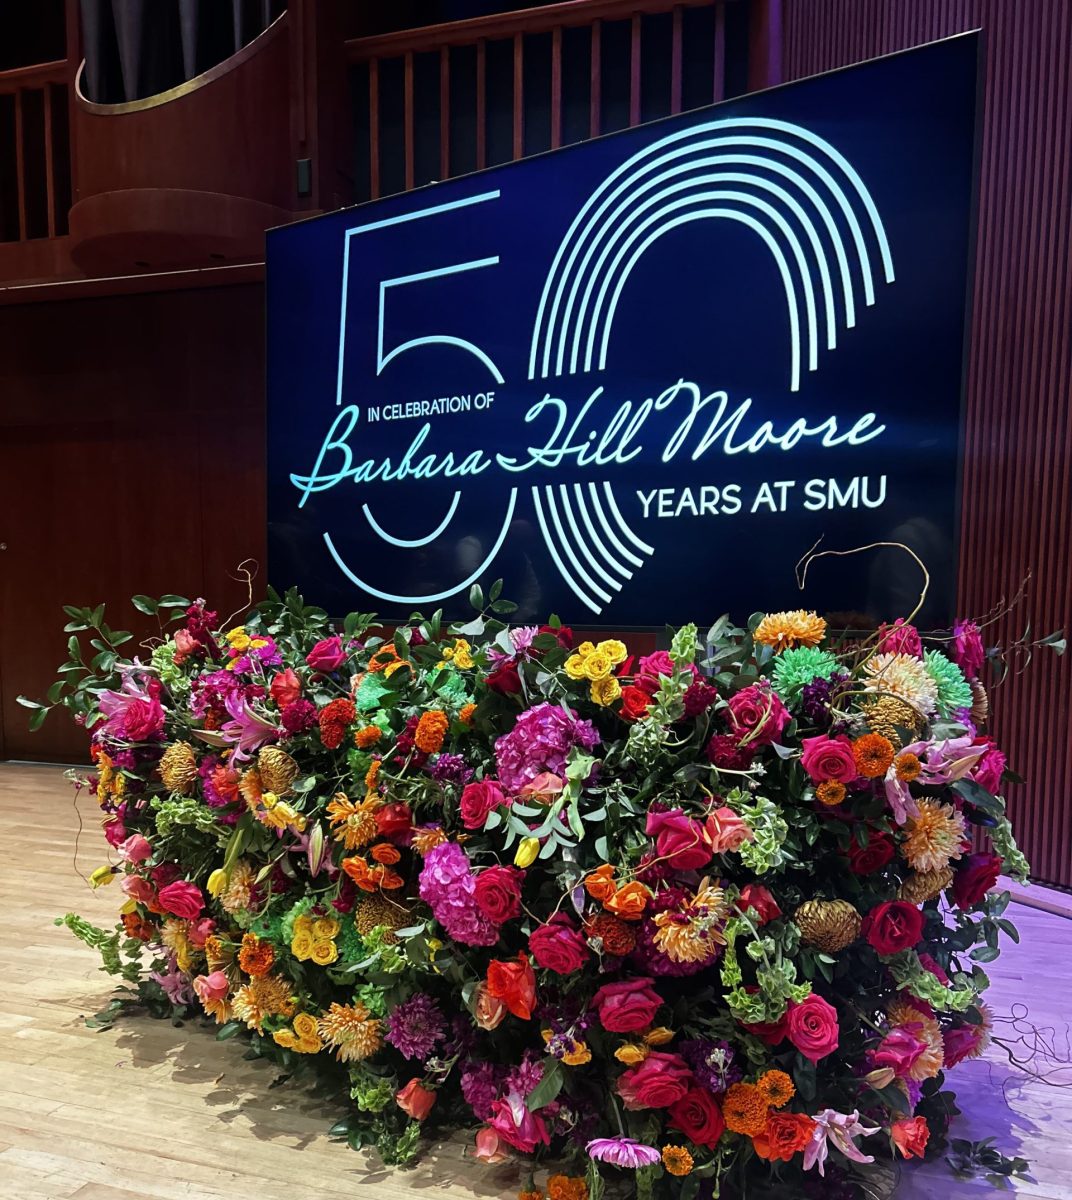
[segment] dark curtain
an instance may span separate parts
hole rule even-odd
[[[80,0],[85,58],[83,85],[86,98],[97,103],[117,103],[150,97],[191,79],[230,57],[263,31],[286,7],[286,0]]]

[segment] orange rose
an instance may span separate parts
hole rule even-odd
[[[396,847],[389,843],[379,843],[373,847],[370,853],[372,858],[377,862],[386,865],[392,865],[398,863],[401,857],[400,853]]]
[[[535,1002],[535,975],[524,952],[520,952],[516,961],[505,962],[495,959],[489,964],[486,983],[487,991],[491,997],[501,1000],[510,1012],[524,1020],[530,1019]]]
[[[616,886],[613,876],[615,868],[609,864],[604,864],[584,879],[584,886],[590,896],[595,900],[602,903],[615,894]]]
[[[783,1112],[773,1112],[768,1114],[765,1132],[753,1136],[753,1145],[758,1156],[768,1160],[790,1161],[796,1153],[803,1150],[811,1139],[815,1124],[812,1118],[803,1113]]]
[[[475,991],[472,1003],[473,1014],[476,1024],[482,1029],[489,1031],[499,1027],[507,1012],[507,1008],[503,1001],[491,995],[485,983],[479,983]]]
[[[929,1127],[925,1118],[921,1116],[899,1120],[892,1125],[891,1133],[898,1150],[905,1159],[915,1156],[922,1158],[929,1138]]]
[[[626,921],[640,921],[648,902],[649,893],[646,887],[640,883],[635,881],[626,884],[603,902],[603,907],[608,911]]]
[[[413,1119],[423,1121],[428,1115],[437,1100],[436,1091],[425,1088],[417,1078],[413,1078],[400,1090],[396,1094],[395,1099],[400,1109]]]

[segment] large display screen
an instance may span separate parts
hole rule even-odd
[[[873,543],[903,543],[916,553],[931,573],[925,620],[942,623],[952,606],[956,572],[962,377],[972,225],[977,36],[967,35],[276,230],[268,235],[268,467],[269,579],[336,613],[359,607],[398,617],[416,609],[466,613],[471,585],[501,578],[523,621],[555,612],[572,623],[623,628],[798,606],[885,618],[913,608],[922,576],[910,557],[894,547],[816,561],[799,591],[795,565],[814,546],[838,552]]]

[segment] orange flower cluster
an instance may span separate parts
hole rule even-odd
[[[443,743],[449,724],[446,714],[442,710],[434,709],[421,714],[414,736],[414,741],[417,749],[428,755],[439,751]]]
[[[632,951],[636,944],[636,933],[627,923],[607,912],[595,915],[587,923],[585,929],[586,935],[590,938],[596,938],[601,941],[604,954],[616,957],[623,957]]]
[[[667,1171],[674,1176],[688,1176],[693,1169],[694,1161],[692,1156],[688,1149],[682,1146],[667,1145],[662,1150],[662,1161]]]
[[[753,1136],[753,1146],[757,1155],[766,1160],[790,1161],[795,1154],[805,1149],[811,1139],[815,1126],[814,1119],[802,1113],[777,1112],[768,1114],[765,1131]]]
[[[380,741],[383,735],[383,731],[379,726],[373,725],[369,725],[363,727],[354,733],[354,739],[355,745],[360,749],[367,749],[376,744]]]
[[[760,1092],[771,1107],[777,1109],[781,1108],[791,1100],[796,1092],[795,1086],[790,1076],[781,1070],[773,1069],[768,1071],[757,1080],[756,1085]]]
[[[584,878],[584,886],[590,896],[599,902],[607,912],[625,921],[639,921],[643,915],[650,897],[650,892],[644,885],[636,881],[629,882],[619,888],[614,878],[614,867],[609,864],[604,864]]]
[[[373,866],[362,856],[343,858],[341,865],[345,873],[363,891],[371,893],[381,890],[396,890],[404,885],[404,879],[386,865],[378,861]],[[391,847],[397,857],[393,861],[398,862],[398,851]],[[372,855],[375,859],[375,850]]]
[[[878,733],[868,733],[853,741],[853,752],[858,772],[866,778],[880,778],[886,774],[894,760],[894,746],[888,739]]]
[[[459,712],[459,719],[463,724],[467,725],[471,724],[477,707],[475,703],[468,703],[463,705]]]
[[[275,960],[275,951],[272,944],[259,938],[256,934],[246,932],[243,936],[238,955],[238,962],[241,969],[249,975],[254,977],[266,975],[270,972]]]
[[[570,1177],[563,1174],[556,1174],[549,1177],[547,1185],[547,1193],[550,1200],[587,1200],[588,1190],[584,1177]]]

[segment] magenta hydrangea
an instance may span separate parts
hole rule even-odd
[[[569,752],[576,746],[592,750],[599,742],[599,735],[590,721],[577,719],[576,712],[545,702],[523,712],[510,732],[499,737],[495,745],[498,778],[508,791],[516,793],[543,772],[564,773]]]
[[[431,849],[426,857],[419,877],[419,893],[422,900],[429,904],[437,921],[441,924],[450,938],[471,946],[490,946],[498,942],[498,929],[481,910],[475,898],[475,879],[471,871],[469,860],[461,846],[453,842],[446,842]]]

